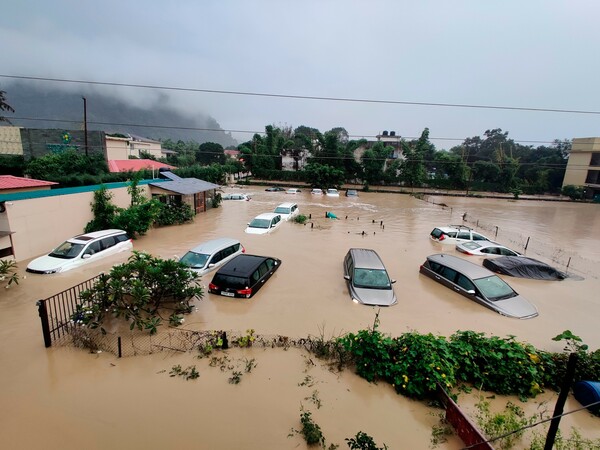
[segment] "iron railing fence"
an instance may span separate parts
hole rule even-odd
[[[93,287],[101,275],[98,275],[50,297],[40,300],[36,303],[38,310],[42,326],[42,330],[45,346],[50,347],[53,343],[57,343],[68,337],[70,330],[74,325],[72,321],[72,317],[78,305],[82,303],[80,299],[80,293]]]

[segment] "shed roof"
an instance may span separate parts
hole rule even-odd
[[[45,187],[59,184],[55,182],[46,181],[14,176],[10,175],[0,175],[0,190],[7,189],[31,188],[36,187]]]
[[[170,191],[182,195],[188,195],[206,191],[219,188],[220,186],[206,181],[193,178],[187,178],[179,180],[173,181],[168,181],[157,183],[150,183],[151,186]]]
[[[175,167],[170,165],[149,159],[130,159],[126,160],[108,160],[109,172],[123,172],[132,171],[136,172],[142,170],[157,170],[164,167],[165,168],[174,169]]]

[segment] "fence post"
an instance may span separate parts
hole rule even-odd
[[[122,343],[121,336],[118,336],[118,357],[121,358],[122,356]]]
[[[495,238],[497,238],[498,230],[499,228],[500,227],[496,226]]]
[[[530,236],[529,238],[528,236],[527,241],[525,245],[524,250],[527,250],[530,239]]]
[[[48,314],[46,306],[46,302],[44,300],[40,300],[36,302],[41,322],[43,335],[45,346],[47,348],[51,347],[52,343],[50,332],[49,320],[48,319]]]

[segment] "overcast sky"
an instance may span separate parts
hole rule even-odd
[[[0,17],[0,74],[276,94],[415,102],[464,104],[600,111],[600,2],[576,0],[371,1],[329,0],[209,0],[144,1],[18,0],[4,3]],[[266,124],[297,126],[308,125],[324,131],[343,125],[352,136],[373,136],[384,130],[395,130],[400,136],[416,137],[428,126],[431,138],[455,138],[451,140],[433,140],[438,149],[453,147],[466,137],[481,135],[486,129],[501,128],[517,141],[539,141],[600,135],[600,114],[574,114],[291,99],[190,92],[167,92],[170,105],[189,113],[202,112],[212,115],[225,130],[263,131]],[[114,87],[109,90],[138,104],[151,105],[164,91]],[[0,77],[0,89],[9,90],[10,79]],[[252,134],[232,133],[240,142],[249,139]]]

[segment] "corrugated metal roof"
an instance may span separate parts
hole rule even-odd
[[[165,178],[174,181],[182,180],[183,179],[170,171],[159,171],[159,178]]]
[[[59,183],[54,182],[26,178],[22,177],[18,177],[10,175],[0,175],[0,190],[5,189],[15,189],[24,188],[41,187],[45,187],[55,185]]]
[[[220,186],[206,181],[193,178],[187,178],[175,181],[167,181],[160,183],[150,183],[150,185],[182,195],[189,195],[210,190],[219,188]]]

